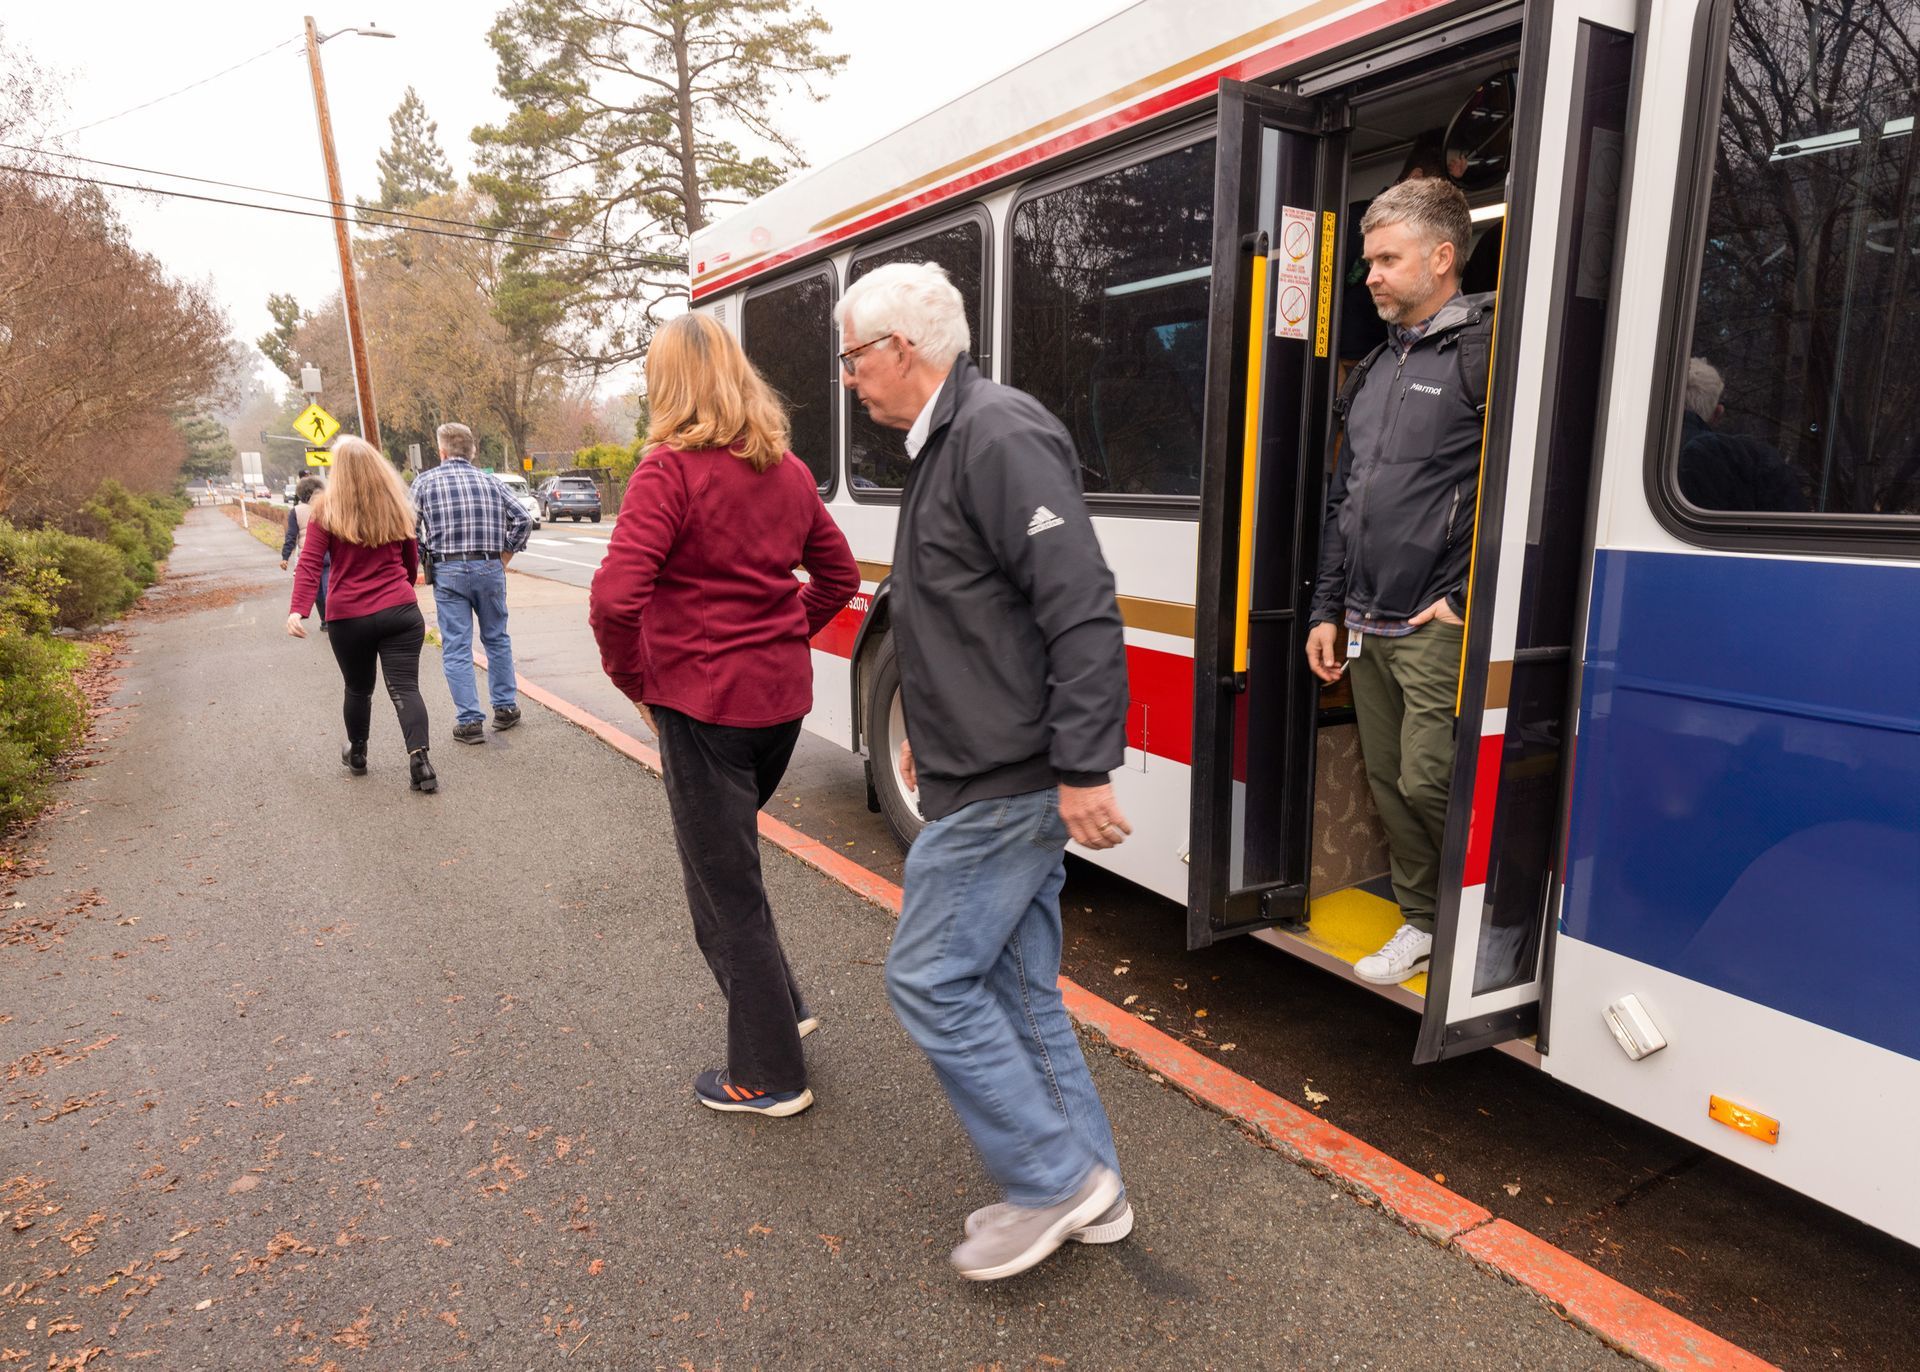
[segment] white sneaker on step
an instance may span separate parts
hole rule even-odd
[[[1373,984],[1395,985],[1429,969],[1434,936],[1410,924],[1402,924],[1384,946],[1375,953],[1359,959],[1353,966],[1356,977]]]

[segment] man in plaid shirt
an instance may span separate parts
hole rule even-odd
[[[483,742],[485,716],[479,705],[472,654],[474,620],[486,652],[494,729],[509,729],[521,721],[509,635],[505,572],[513,554],[526,548],[532,520],[502,482],[472,465],[475,441],[469,427],[449,422],[436,430],[440,464],[419,476],[412,487],[422,552],[433,567],[437,621],[443,644],[443,667],[457,713],[453,737],[469,745]]]

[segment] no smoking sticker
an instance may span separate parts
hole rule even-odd
[[[1287,206],[1282,208],[1278,237],[1279,251],[1274,255],[1273,266],[1276,293],[1275,332],[1276,337],[1305,341],[1309,335],[1308,317],[1311,311],[1316,237],[1316,216],[1313,210]]]

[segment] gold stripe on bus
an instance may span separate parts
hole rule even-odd
[[[1510,700],[1514,663],[1510,660],[1489,661],[1484,705],[1487,710],[1507,709]]]
[[[828,231],[898,199],[954,177],[975,166],[1032,143],[1069,126],[1087,122],[1156,89],[1176,83],[1204,69],[1217,65],[1351,7],[1352,0],[1322,0],[1293,15],[1271,22],[1093,100],[845,210],[809,228],[809,235]]]
[[[768,248],[741,257],[729,259],[691,277],[691,281],[696,285],[716,276],[733,271],[740,267],[766,256],[772,251]]]
[[[1124,595],[1115,597],[1126,627],[1191,639],[1194,633],[1194,605]],[[857,564],[863,582],[879,583],[891,573],[891,564],[861,560]]]

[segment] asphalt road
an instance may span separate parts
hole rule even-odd
[[[514,568],[522,572],[579,587],[587,587],[604,554],[613,526],[611,518],[599,524],[566,520],[545,523],[530,535],[528,547],[514,558]]]
[[[892,921],[812,870],[770,851],[766,874],[795,965],[826,1022],[808,1050],[819,1107],[789,1122],[713,1115],[691,1104],[687,1081],[714,1058],[722,1007],[690,939],[659,784],[641,769],[543,711],[481,748],[436,747],[442,793],[410,794],[392,716],[376,711],[369,777],[350,778],[337,762],[338,682],[323,638],[297,643],[279,632],[286,585],[218,511],[193,513],[169,582],[132,629],[106,738],[22,848],[31,874],[9,878],[0,961],[0,1056],[11,1063],[0,1106],[0,1355],[32,1366],[199,1368],[580,1367],[1609,1368],[1623,1361],[1526,1293],[1404,1229],[1103,1051],[1091,1063],[1115,1122],[1141,1227],[1127,1244],[1068,1252],[1024,1279],[982,1287],[957,1282],[944,1261],[964,1211],[993,1197],[938,1089],[887,1010],[879,977]],[[442,682],[429,670],[426,694],[441,739],[452,716]],[[564,776],[571,818],[556,824],[540,798]]]
[[[1132,1009],[1275,1093],[1309,1104],[1336,1124],[1700,1324],[1782,1366],[1906,1369],[1920,1344],[1920,1252],[1494,1053],[1418,1069],[1410,1063],[1416,1020],[1407,1010],[1252,939],[1236,939],[1198,954],[1183,947],[1184,912],[1169,902],[1070,858],[1066,893],[1066,974],[1117,1004],[1134,995]],[[602,676],[584,625],[584,598],[531,559],[515,562],[514,619],[521,672],[569,700],[644,737],[629,705]],[[897,882],[903,857],[880,817],[868,812],[860,762],[835,746],[806,734],[770,812]]]

